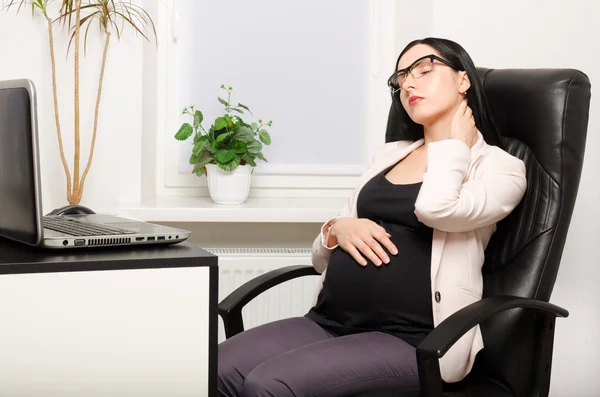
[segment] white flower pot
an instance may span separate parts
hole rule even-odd
[[[210,195],[213,201],[218,204],[243,204],[248,197],[251,181],[251,177],[253,168],[248,164],[238,166],[233,172],[224,171],[214,164],[206,164],[207,173],[208,187]]]

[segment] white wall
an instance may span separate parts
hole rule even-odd
[[[118,201],[139,200],[141,187],[140,174],[142,115],[142,40],[127,29],[120,42],[114,34],[111,40],[104,79],[103,94],[100,110],[100,118],[93,163],[86,180],[84,194],[81,204],[89,206],[95,210],[114,211]],[[54,118],[47,24],[39,13],[33,20],[29,7],[17,14],[15,9],[0,12],[0,79],[29,78],[33,80],[38,92],[39,133],[44,212],[68,204],[66,197],[66,179],[60,160]],[[94,109],[103,44],[98,29],[94,27],[90,31],[86,57],[81,56],[81,174],[86,166],[93,124]],[[54,30],[61,120],[65,150],[72,172],[73,166],[73,67],[72,55],[66,60],[68,35],[57,25]]]
[[[572,0],[567,3],[557,0],[497,0],[484,2],[475,0],[433,0],[433,35],[452,39],[463,45],[473,58],[476,65],[496,68],[511,67],[535,68],[540,67],[566,67],[580,69],[589,76],[593,91],[600,78],[600,56],[597,50],[597,39],[600,35],[600,6],[596,1]],[[600,188],[597,171],[600,167],[600,159],[595,154],[600,148],[600,137],[597,132],[600,127],[599,106],[592,95],[585,162],[579,193],[555,289],[551,301],[570,310],[570,318],[557,320],[551,396],[600,396],[600,380],[597,375],[600,370],[600,339],[597,332],[600,327],[600,289],[597,284],[600,279],[600,259],[592,247],[597,247],[600,240]]]

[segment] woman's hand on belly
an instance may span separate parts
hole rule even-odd
[[[337,219],[331,228],[330,232],[332,236],[336,238],[340,248],[349,253],[357,262],[363,266],[368,265],[365,257],[378,266],[389,262],[389,258],[382,247],[382,245],[391,253],[395,255],[399,252],[390,239],[391,235],[382,227],[369,219],[361,218],[360,219],[345,217]]]

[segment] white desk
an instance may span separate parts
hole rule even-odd
[[[24,248],[13,244],[7,251],[4,241],[0,246],[0,319],[0,396],[13,397],[138,397],[214,396],[216,391],[217,291],[217,257],[188,244],[162,248],[83,250],[69,254],[18,252]]]

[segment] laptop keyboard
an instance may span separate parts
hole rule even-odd
[[[132,231],[125,229],[96,224],[85,223],[70,219],[66,219],[59,217],[43,217],[43,224],[44,228],[74,236],[101,236],[112,235],[135,234]]]

